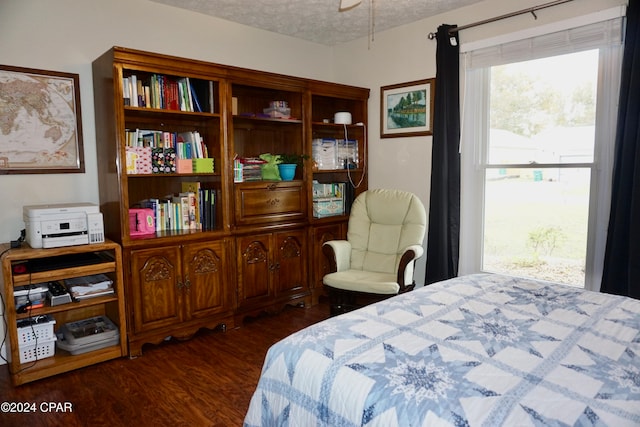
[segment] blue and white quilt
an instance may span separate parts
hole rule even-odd
[[[487,274],[477,274],[444,281],[319,323],[294,334],[271,347],[267,354],[260,379],[244,421],[244,426],[403,426],[640,426],[640,301],[546,282]]]

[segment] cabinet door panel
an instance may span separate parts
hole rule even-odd
[[[164,247],[162,248],[137,251],[133,251],[131,255],[132,293],[134,294],[130,301],[133,305],[133,326],[135,332],[142,332],[167,326],[182,321],[180,305],[181,301],[180,294],[183,284],[180,280],[180,259],[178,247]]]
[[[304,230],[282,233],[275,233],[276,244],[277,274],[278,274],[276,292],[277,295],[288,292],[293,292],[305,288],[306,278],[306,235]]]
[[[238,239],[238,253],[237,257],[238,269],[238,303],[240,306],[258,300],[269,298],[272,294],[272,286],[271,286],[273,266],[270,251],[270,234],[254,236],[246,236]]]
[[[185,313],[191,317],[202,317],[221,312],[228,309],[230,305],[228,295],[227,288],[229,281],[227,275],[228,274],[226,248],[222,241],[207,243],[187,245],[183,247],[184,293],[186,306]]]

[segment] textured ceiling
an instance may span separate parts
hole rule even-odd
[[[151,0],[156,2],[213,16],[238,23],[330,46],[368,36],[372,33],[370,23],[373,22],[373,34],[472,4],[482,0],[362,0],[361,4],[347,11],[338,12],[340,0]]]

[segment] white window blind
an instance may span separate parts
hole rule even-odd
[[[465,53],[465,68],[470,69],[481,68],[529,60],[592,49],[622,44],[623,35],[623,17],[617,18],[552,33],[478,49]]]

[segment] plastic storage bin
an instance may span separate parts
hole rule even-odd
[[[52,340],[40,342],[38,339],[37,346],[35,342],[31,345],[20,346],[19,350],[20,356],[20,362],[24,363],[32,361],[39,360],[53,356],[54,356],[55,352],[55,344],[56,338],[55,335]]]
[[[18,321],[17,334],[19,348],[20,362],[23,363],[43,359],[55,355],[55,342],[57,338],[54,332],[55,319],[47,315],[42,315]]]
[[[43,342],[52,340],[55,341],[56,337],[54,330],[54,326],[57,322],[51,316],[46,315],[42,316],[37,316],[31,319],[25,319],[18,322],[17,335],[20,349],[24,346],[35,345],[37,340],[39,344]]]

